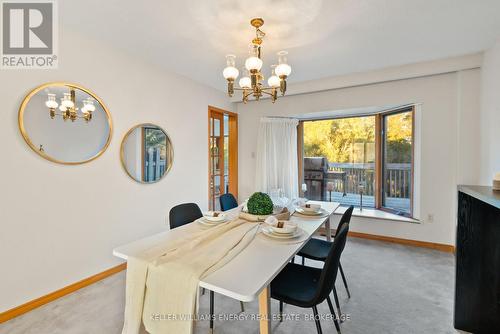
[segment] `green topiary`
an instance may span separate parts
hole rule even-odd
[[[247,203],[248,213],[256,215],[268,215],[273,213],[273,203],[271,199],[267,194],[260,192],[255,192],[249,199]]]

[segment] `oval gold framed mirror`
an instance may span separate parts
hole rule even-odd
[[[89,162],[102,155],[110,144],[112,133],[112,122],[110,113],[100,98],[87,89],[75,84],[59,82],[42,84],[30,92],[24,99],[19,110],[18,119],[20,131],[24,139],[31,149],[44,158],[52,162],[69,165],[75,165]]]
[[[125,135],[121,143],[120,156],[122,165],[126,173],[135,181],[146,184],[158,182],[170,171],[173,163],[173,149],[171,141],[165,130],[155,124],[149,123],[142,123],[131,128]]]

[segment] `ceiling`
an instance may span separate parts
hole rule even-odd
[[[253,17],[264,17],[265,23],[261,29],[267,34],[263,43],[264,74],[269,76],[269,66],[276,63],[276,52],[283,49],[289,51],[288,61],[293,67],[289,82],[297,82],[473,53],[489,48],[500,35],[500,1],[496,0],[274,0],[185,0],[181,1],[83,0],[67,0],[58,2],[62,28],[67,27],[110,44],[126,52],[202,83],[225,91],[226,87],[221,73],[225,65],[225,54],[235,54],[240,70],[243,65],[254,31],[248,21]]]

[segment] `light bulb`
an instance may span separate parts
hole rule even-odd
[[[59,106],[56,100],[55,94],[48,93],[48,99],[45,104],[48,108],[55,109]]]
[[[279,77],[285,76],[289,76],[291,72],[291,67],[287,64],[280,64],[276,67],[275,72]]]
[[[61,100],[61,105],[65,107],[66,108],[73,108],[74,106],[74,104],[72,100],[71,101],[71,97],[70,93],[64,93],[64,97]]]
[[[271,87],[275,88],[280,86],[280,78],[278,76],[274,75],[272,75],[268,80],[268,85]]]
[[[230,80],[234,80],[238,77],[239,73],[238,69],[234,67],[228,66],[223,71],[223,75],[225,79]]]
[[[246,77],[242,77],[239,81],[239,86],[242,88],[251,88],[251,79],[249,77],[245,76]]]
[[[248,71],[257,70],[255,71],[260,71],[260,68],[261,70],[263,64],[262,60],[255,56],[253,56],[248,58],[247,58],[245,62],[245,66]]]

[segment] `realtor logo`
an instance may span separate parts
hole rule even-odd
[[[34,1],[6,0],[1,3],[2,11],[2,53],[1,68],[5,69],[48,68],[57,68],[56,44],[57,40],[57,22],[55,2],[51,0],[41,1]]]

